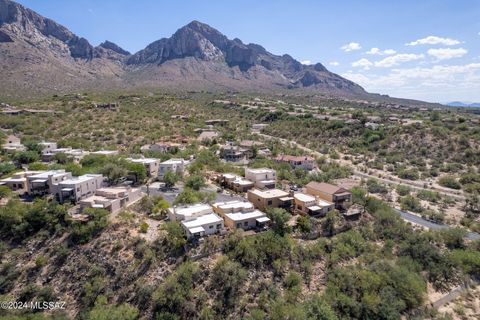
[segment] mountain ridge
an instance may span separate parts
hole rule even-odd
[[[364,96],[368,94],[362,87],[355,83],[327,70],[322,64],[304,65],[287,54],[281,55],[274,55],[258,44],[245,44],[238,38],[231,40],[216,29],[204,23],[195,20],[180,28],[170,38],[162,38],[149,44],[143,49],[133,54],[108,40],[95,47],[87,39],[78,36],[62,25],[33,11],[11,0],[0,0],[0,66],[7,76],[0,80],[3,89],[0,94],[15,95],[20,90],[34,94],[94,88],[128,88],[140,86],[190,89],[271,91],[301,89],[313,92],[326,93],[334,95],[351,95]]]
[[[455,107],[480,107],[480,103],[476,102],[467,102],[457,101],[453,101],[445,104],[445,105]]]

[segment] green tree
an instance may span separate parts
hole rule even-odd
[[[27,164],[38,161],[39,159],[39,155],[37,152],[33,151],[23,151],[15,153],[14,157],[15,158],[13,159],[22,164]]]
[[[360,187],[354,187],[350,189],[350,190],[352,194],[352,202],[358,204],[362,206],[364,206],[366,205],[367,193],[365,189]]]
[[[9,162],[1,162],[0,165],[0,176],[2,176],[13,172],[17,169],[15,165],[13,163]]]
[[[311,232],[313,227],[312,218],[309,216],[299,216],[296,223],[296,228],[298,228],[302,233],[307,234]]]
[[[272,227],[273,231],[282,236],[290,232],[291,232],[291,228],[288,224],[289,220],[291,219],[291,215],[284,209],[280,208],[270,208],[267,213],[270,218],[272,221]]]
[[[63,152],[59,152],[54,155],[52,159],[53,160],[60,164],[66,164],[66,163],[71,161],[71,158],[64,153]]]
[[[296,303],[299,298],[300,292],[301,294],[303,278],[302,277],[299,273],[294,271],[290,271],[285,277],[283,281],[283,285],[286,291],[286,300],[291,303]]]
[[[185,233],[182,227],[179,222],[175,221],[169,221],[161,226],[161,229],[166,231],[166,238],[165,236],[164,241],[171,253],[177,254],[183,251],[184,246],[186,243],[186,238]]]
[[[95,306],[90,310],[87,316],[87,319],[92,320],[133,320],[138,318],[139,312],[137,308],[126,303],[118,305],[109,305],[105,296],[101,295],[96,298]]]
[[[337,210],[333,210],[329,212],[328,212],[326,216],[325,220],[323,224],[323,228],[327,235],[332,237],[335,233],[336,226],[339,221],[340,221],[340,217],[338,212]]]
[[[335,313],[332,309],[326,302],[324,298],[317,294],[315,294],[304,302],[303,307],[304,307],[307,319],[312,320],[336,320],[338,319]]]
[[[199,175],[193,175],[189,177],[188,177],[185,182],[185,186],[192,189],[193,190],[198,191],[202,188],[206,186],[205,178],[203,176]]]
[[[210,281],[210,286],[216,293],[216,303],[215,308],[224,315],[227,315],[229,310],[234,308],[239,297],[245,281],[247,277],[247,271],[241,267],[239,263],[232,261],[226,257],[219,259],[212,271],[212,275]]]
[[[171,170],[166,172],[163,178],[163,182],[164,181],[167,188],[170,188],[174,186],[180,179],[180,177],[178,173]]]
[[[83,211],[89,218],[88,222],[74,221],[72,223],[71,241],[76,244],[83,244],[89,242],[93,238],[99,234],[108,224],[108,217],[109,213],[106,209],[89,208]]]

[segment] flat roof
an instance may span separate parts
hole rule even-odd
[[[276,183],[276,181],[274,180],[261,180],[260,182],[264,184],[269,184]]]
[[[127,158],[127,160],[128,160],[135,163],[149,164],[152,163],[160,161],[158,160],[160,159],[150,158],[138,158],[140,159]]]
[[[47,179],[35,179],[30,182],[34,183],[43,183],[47,182]]]
[[[254,189],[248,191],[262,198],[277,198],[286,197],[290,194],[280,189],[273,189],[265,190]]]
[[[317,200],[317,205],[324,207],[328,206],[332,206],[333,204],[333,203],[320,199]]]
[[[270,221],[270,220],[269,218],[265,216],[266,217],[261,217],[256,219],[256,221],[262,223]]]
[[[189,217],[197,213],[200,213],[204,211],[207,213],[212,212],[213,210],[211,206],[207,204],[197,204],[191,206],[179,208],[169,208],[170,212],[174,213],[176,215],[183,215],[181,216]]]
[[[241,185],[253,185],[254,183],[252,181],[244,179],[237,179],[233,181],[235,182],[233,183],[237,183]]]
[[[189,232],[193,234],[198,233],[205,232],[205,229],[203,227],[199,226],[200,227],[194,227],[188,228]]]
[[[178,158],[174,158],[170,159],[160,163],[161,164],[182,164],[186,162],[184,159]]]
[[[295,195],[294,193],[294,198],[300,201],[305,202],[309,202],[314,201],[317,199],[313,196],[302,193],[296,193]]]
[[[250,172],[259,174],[270,173],[275,172],[275,170],[267,168],[246,168],[246,172],[248,170]]]
[[[224,215],[234,221],[240,221],[248,219],[255,219],[263,217],[267,216],[266,215],[266,214],[258,210],[252,210],[254,211],[245,212],[241,212],[227,213]]]
[[[61,182],[58,183],[63,185],[67,184],[75,184],[80,183],[91,180],[102,175],[87,174],[85,175],[84,175],[61,181]]]
[[[43,172],[29,176],[29,178],[37,179],[48,178],[49,176],[53,176],[60,175],[69,174],[64,170],[51,170]]]
[[[253,208],[253,204],[247,201],[233,200],[234,201],[220,202],[214,203],[213,206],[216,207],[223,209],[227,209],[244,208]]]
[[[92,152],[92,154],[108,155],[113,154],[118,154],[118,150],[100,150]]]
[[[2,180],[1,178],[0,183],[13,182],[24,182],[26,181],[26,177],[11,177],[3,179]]]
[[[214,213],[204,215],[200,216],[187,220],[185,220],[181,221],[182,225],[189,229],[191,228],[198,227],[208,224],[223,222],[223,219],[218,216],[218,215]]]

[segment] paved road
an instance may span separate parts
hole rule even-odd
[[[440,230],[444,229],[451,228],[450,226],[444,224],[436,223],[426,220],[414,214],[397,209],[393,209],[398,213],[399,213],[401,217],[405,220],[422,226],[433,230]],[[478,233],[473,232],[469,232],[466,234],[466,238],[470,240],[476,240],[480,239],[480,234]]]
[[[388,184],[398,185],[402,185],[407,186],[413,189],[420,190],[426,189],[412,181],[407,181],[404,179],[397,178],[393,179],[389,179],[377,177],[377,176],[354,170],[353,173],[355,176],[363,178],[373,178],[381,181]],[[297,147],[316,156],[320,157],[325,155],[319,152],[304,146],[292,140],[283,139],[261,133],[255,133],[265,138],[272,140],[277,140],[284,144],[288,143],[292,144]],[[435,187],[430,186],[427,190],[432,190],[444,195],[452,197],[462,201],[466,198],[455,191],[451,191],[441,190]]]
[[[435,223],[424,219],[418,216],[401,210],[395,209],[396,212],[405,220],[422,226],[434,230],[439,230],[448,228],[452,228],[447,225]],[[311,153],[315,155],[322,155],[316,151],[301,145],[293,141],[288,140],[260,133],[256,133],[259,135],[264,137],[268,139],[276,139],[283,143],[291,143],[303,150]],[[417,189],[425,189],[420,187],[405,183],[372,176],[368,174],[356,171],[354,171],[354,175],[361,177],[371,177],[380,180],[385,183],[398,185],[399,184],[403,185],[407,185],[412,188]],[[466,238],[470,240],[476,240],[480,239],[480,234],[473,232],[467,232]],[[451,196],[456,198],[463,201],[464,197],[463,196],[447,193],[442,191],[436,190],[437,192]]]

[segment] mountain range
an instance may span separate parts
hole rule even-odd
[[[274,55],[258,44],[245,44],[239,39],[231,40],[217,30],[204,23],[194,21],[179,29],[169,38],[163,38],[150,44],[144,49],[132,54],[110,41],[106,41],[95,47],[86,39],[76,35],[65,27],[15,2],[8,0],[0,0],[0,68],[2,75],[0,79],[0,96],[24,96],[73,91],[81,89],[104,89],[142,87],[162,87],[171,89],[206,90],[245,90],[260,91],[283,90],[304,90],[335,95],[349,95],[362,96],[367,94],[363,88],[353,82],[327,70],[322,64],[304,65],[288,55]]]
[[[454,101],[446,103],[447,106],[458,107],[480,107],[480,103],[465,102],[459,101]]]

